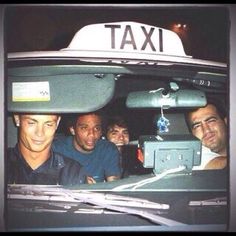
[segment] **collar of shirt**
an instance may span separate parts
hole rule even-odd
[[[46,162],[45,162],[36,169],[33,171],[38,172],[43,172],[48,170],[49,169],[59,169],[64,167],[65,166],[65,162],[63,156],[50,150],[50,156]],[[32,169],[25,160],[18,147],[18,145],[16,145],[16,147],[14,149],[15,157],[16,155],[17,159],[16,161],[20,161],[27,169],[28,171],[32,171]]]

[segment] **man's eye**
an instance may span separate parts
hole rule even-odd
[[[47,123],[46,126],[49,127],[53,127],[53,123]]]
[[[193,126],[192,124],[192,129],[196,129],[201,126],[199,125],[201,124],[194,124]]]
[[[31,121],[30,121],[26,122],[30,125],[34,125],[36,123]]]
[[[116,135],[118,133],[114,131],[110,133],[113,135]]]
[[[216,118],[212,118],[207,121],[209,122],[216,122],[217,119]]]
[[[95,130],[97,131],[101,131],[101,127],[96,127]]]

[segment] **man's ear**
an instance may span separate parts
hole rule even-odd
[[[75,135],[75,131],[72,125],[71,127],[70,125],[69,129],[71,134],[74,135]]]
[[[16,125],[18,128],[20,125],[20,119],[19,115],[14,115],[15,126]]]

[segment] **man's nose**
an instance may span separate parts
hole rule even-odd
[[[118,135],[118,139],[121,140],[125,139],[124,138],[124,134],[123,133],[119,133]]]
[[[210,126],[209,127],[208,123],[204,123],[206,122],[202,123],[202,127],[203,133],[207,133],[211,131]]]
[[[88,135],[93,136],[95,136],[96,131],[92,128],[88,130]]]
[[[44,133],[44,127],[41,125],[37,125],[36,130],[36,135],[38,136],[42,136]]]

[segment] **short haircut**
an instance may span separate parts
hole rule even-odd
[[[224,101],[220,99],[213,97],[215,98],[211,97],[207,97],[207,105],[212,105],[216,108],[217,112],[222,120],[225,118],[227,114],[226,110],[226,106]],[[191,109],[186,112],[185,116],[186,122],[190,130],[191,130],[191,125],[189,121],[189,114],[198,110],[199,109],[204,107],[196,107],[198,108]]]
[[[107,119],[106,128],[106,133],[116,125],[123,128],[127,128],[128,130],[128,125],[126,121],[123,117],[119,116],[112,116]]]
[[[99,110],[90,112],[82,113],[74,113],[66,114],[63,118],[63,124],[65,127],[64,131],[66,134],[70,134],[69,128],[72,127],[76,128],[76,123],[79,117],[86,115],[94,114],[100,117],[101,118],[102,126],[102,130],[103,128],[103,113]]]

